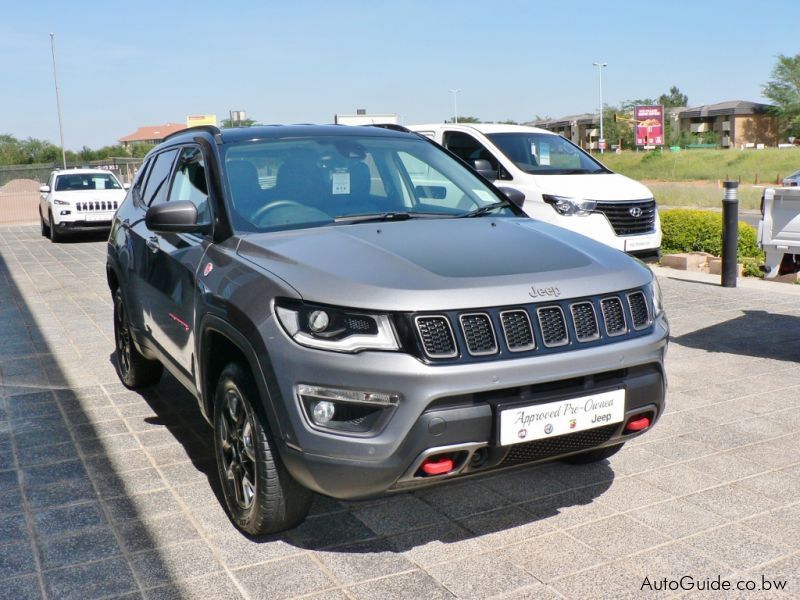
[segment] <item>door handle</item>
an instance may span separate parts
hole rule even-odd
[[[146,245],[150,250],[151,252],[156,253],[160,250],[160,247],[157,236],[151,236],[146,240]]]

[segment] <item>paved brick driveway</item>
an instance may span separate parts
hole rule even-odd
[[[762,283],[730,290],[706,283],[674,279],[659,270],[674,333],[668,364],[671,387],[668,412],[655,430],[603,464],[582,468],[550,464],[371,502],[343,503],[319,497],[307,523],[285,535],[256,544],[237,533],[222,511],[208,448],[209,434],[187,394],[168,376],[148,394],[132,393],[118,384],[112,365],[111,309],[103,275],[104,243],[99,240],[53,245],[39,237],[36,227],[0,227],[0,598],[92,598],[110,596],[161,598],[276,598],[302,596],[317,598],[640,598],[642,582],[681,577],[789,580],[786,593],[758,593],[759,598],[800,596],[800,384],[800,294],[796,287]],[[649,592],[646,596],[661,598],[681,592]]]

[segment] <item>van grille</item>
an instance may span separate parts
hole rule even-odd
[[[595,211],[603,214],[607,217],[617,236],[623,236],[649,233],[655,231],[656,204],[654,199],[625,202],[597,202]]]

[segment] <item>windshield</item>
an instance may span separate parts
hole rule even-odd
[[[497,148],[511,160],[518,168],[527,173],[537,174],[586,174],[605,173],[610,172],[585,152],[575,145],[559,135],[542,133],[515,132],[513,133],[494,133],[487,136]]]
[[[68,174],[58,175],[55,185],[55,191],[76,191],[89,190],[93,191],[113,189],[115,190],[122,189],[121,185],[113,175],[102,173],[85,173],[81,174]]]
[[[331,135],[323,136],[248,141],[225,146],[223,163],[229,195],[228,201],[235,231],[258,232],[324,226],[340,226],[372,220],[404,220],[414,218],[446,218],[470,214],[480,216],[475,210],[504,200],[459,163],[433,144],[415,137]],[[513,210],[503,204],[490,209],[493,216],[517,216]]]

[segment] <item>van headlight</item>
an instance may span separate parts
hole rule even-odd
[[[275,307],[275,313],[280,323],[291,338],[300,345],[318,349],[351,353],[367,350],[399,350],[400,346],[390,316],[385,314],[367,313],[361,311],[335,307],[322,306],[299,302],[291,302],[277,301]]]
[[[590,214],[595,210],[597,202],[593,200],[590,200],[553,195],[543,194],[543,201],[550,205],[560,214],[566,216],[586,216]]]

